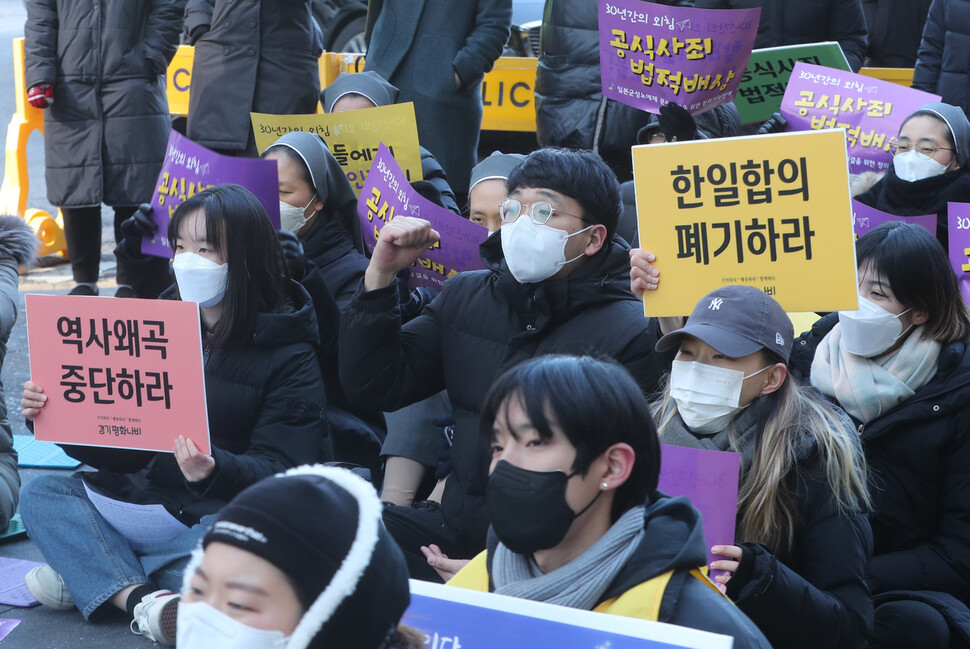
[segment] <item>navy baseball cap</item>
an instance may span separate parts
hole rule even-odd
[[[764,348],[780,356],[784,361],[788,361],[793,340],[793,326],[789,317],[776,301],[759,289],[743,285],[729,285],[713,291],[700,300],[683,327],[662,337],[656,345],[656,350],[662,352],[678,346],[683,335],[693,336],[728,357],[737,358],[749,355]]]

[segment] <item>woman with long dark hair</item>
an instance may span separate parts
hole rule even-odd
[[[161,297],[198,303],[201,317],[211,455],[202,455],[190,439],[177,437],[172,453],[67,446],[66,452],[98,470],[66,476],[44,475],[25,485],[20,510],[32,539],[49,563],[27,574],[27,587],[42,604],[63,610],[77,608],[88,620],[112,605],[132,615],[132,630],[165,644],[174,644],[174,623],[182,568],[216,512],[237,493],[261,479],[294,466],[331,457],[326,421],[324,389],[313,345],[318,337],[310,299],[299,285],[286,278],[282,254],[270,222],[256,198],[240,186],[228,185],[207,189],[176,208],[167,236],[175,252],[173,266],[177,283]],[[104,519],[86,494],[86,485],[121,501],[162,505],[190,528],[170,541],[136,548]],[[42,416],[47,398],[42,387],[28,380],[23,389],[23,415],[29,420]]]

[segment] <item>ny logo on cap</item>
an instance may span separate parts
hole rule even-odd
[[[723,298],[713,298],[709,304],[708,309],[711,310],[719,310],[723,302]]]
[[[776,344],[781,345],[779,346],[784,346],[784,340],[780,333],[776,332]]]

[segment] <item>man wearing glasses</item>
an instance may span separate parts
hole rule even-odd
[[[547,148],[533,153],[508,176],[509,197],[501,206],[503,226],[480,246],[487,270],[462,273],[447,281],[440,295],[419,316],[402,327],[392,278],[438,240],[438,235],[425,220],[398,216],[383,228],[361,286],[341,315],[340,375],[348,395],[392,411],[446,389],[452,405],[455,424],[449,474],[439,503],[419,502],[409,508],[388,505],[383,520],[405,552],[413,578],[437,579],[419,549],[434,544],[450,558],[470,558],[484,548],[488,524],[484,498],[489,458],[487,438],[479,434],[479,410],[486,391],[497,376],[514,365],[540,354],[566,353],[610,356],[627,367],[647,394],[654,391],[669,362],[652,350],[659,334],[653,319],[644,318],[642,305],[629,291],[629,246],[614,234],[621,209],[620,188],[615,175],[596,154]]]

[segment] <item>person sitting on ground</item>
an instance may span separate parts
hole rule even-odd
[[[220,513],[185,570],[177,632],[179,649],[229,649],[284,646],[288,649],[324,649],[342,647],[358,649],[424,649],[423,636],[399,622],[410,601],[406,565],[399,549],[380,523],[381,505],[370,485],[345,469],[318,466],[301,466],[255,484],[236,496]]]
[[[325,113],[337,113],[385,106],[397,103],[399,89],[388,82],[377,71],[370,70],[359,73],[342,73],[327,87],[320,94],[320,102]],[[419,147],[422,169],[423,181],[411,182],[412,186],[424,197],[457,214],[461,214],[454,192],[449,183],[445,171],[433,154],[423,147]]]
[[[100,617],[115,607],[132,615],[131,630],[166,645],[175,643],[174,624],[182,569],[217,511],[235,495],[258,480],[303,463],[332,460],[326,417],[325,393],[313,345],[317,342],[317,329],[309,297],[299,284],[285,279],[284,261],[271,223],[256,197],[237,184],[212,187],[183,202],[175,211],[168,232],[177,284],[161,297],[198,303],[202,328],[207,411],[212,451],[204,456],[189,438],[176,437],[173,453],[65,445],[67,453],[98,471],[64,475],[41,475],[25,485],[21,498],[21,513],[29,535],[49,564],[33,569],[26,577],[27,588],[40,603],[59,610],[78,609],[87,620]],[[115,499],[142,504],[162,504],[189,528],[171,540],[137,549],[101,515],[86,493],[86,484]],[[28,380],[23,387],[23,415],[29,420],[44,416],[45,388]]]
[[[940,102],[930,102],[922,106],[904,121],[891,147],[894,157],[884,176],[867,191],[854,197],[861,203],[896,216],[908,216],[937,214],[937,238],[944,247],[948,247],[948,203],[970,202],[970,121],[960,108]]]
[[[359,291],[341,313],[339,368],[345,391],[352,399],[379,404],[385,411],[398,409],[446,389],[455,422],[450,457],[453,468],[444,485],[441,500],[385,508],[384,521],[404,550],[413,577],[440,580],[419,549],[434,543],[447,555],[459,559],[472,557],[484,548],[488,520],[484,503],[487,451],[474,433],[483,397],[496,376],[516,363],[546,353],[594,352],[616,359],[630,370],[646,394],[655,391],[666,363],[652,348],[659,337],[654,321],[643,317],[642,306],[627,288],[628,246],[614,234],[620,209],[619,183],[611,170],[594,153],[545,148],[531,153],[508,177],[509,198],[503,203],[500,235],[491,236],[479,247],[486,270],[463,272],[447,280],[442,291],[419,317],[402,326],[394,278],[439,239],[427,220],[398,216],[384,226]]]
[[[629,373],[615,363],[584,357],[550,355],[524,362],[502,375],[490,389],[483,406],[479,437],[490,442],[491,462],[486,495],[491,525],[487,547],[447,583],[453,586],[630,617],[664,622],[732,636],[735,649],[771,646],[757,628],[717,588],[702,571],[707,556],[700,516],[685,497],[670,498],[657,491],[661,453],[647,400]]]
[[[740,453],[741,462],[736,539],[717,539],[710,552],[719,557],[711,565],[729,597],[754,621],[776,649],[830,648],[837,649],[865,649],[874,611],[866,583],[866,571],[872,552],[872,534],[866,515],[869,503],[866,467],[858,437],[849,418],[814,389],[802,387],[790,377],[786,366],[793,338],[792,322],[777,302],[755,287],[731,284],[711,292],[699,301],[685,326],[662,337],[657,350],[678,349],[669,380],[653,408],[661,441],[666,444]]]
[[[387,415],[388,431],[380,453],[385,460],[381,497],[382,501],[409,507],[414,501],[428,477],[429,470],[447,475],[447,460],[442,461],[442,456],[447,454],[448,443],[443,436],[451,422],[451,409],[445,393],[440,394]],[[500,209],[507,196],[506,183],[509,173],[526,158],[522,154],[506,154],[496,151],[472,169],[469,191],[469,219],[487,228],[490,235],[499,230],[502,222]],[[440,500],[443,483],[428,498],[434,501]]]
[[[970,437],[965,426],[970,417],[970,316],[946,251],[927,231],[917,225],[889,222],[871,230],[857,241],[859,310],[834,313],[822,318],[795,343],[789,364],[796,378],[808,381],[847,411],[856,425],[873,478],[871,522],[875,551],[868,568],[868,585],[876,604],[873,634],[868,645],[874,649],[962,647],[970,646],[970,481],[967,476],[970,463]]]

